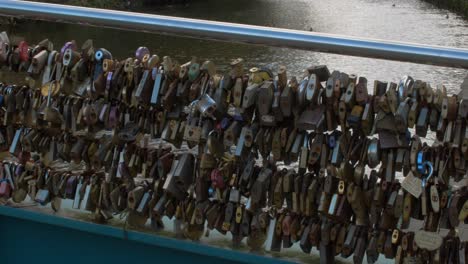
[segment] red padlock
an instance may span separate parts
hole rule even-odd
[[[27,62],[29,59],[29,47],[26,41],[21,41],[18,46],[19,55],[20,61],[25,62]]]
[[[212,185],[215,189],[216,188],[223,190],[225,187],[225,182],[222,174],[220,170],[218,169],[213,169],[210,176],[211,176]]]

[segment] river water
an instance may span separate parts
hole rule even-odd
[[[301,30],[311,30],[319,32],[437,45],[468,48],[468,22],[456,15],[419,0],[333,0],[323,1],[301,0],[195,0],[188,6],[176,6],[154,9],[145,9],[139,11],[158,14],[251,24]],[[30,43],[35,43],[47,37],[53,41],[59,49],[64,42],[74,39],[80,43],[89,38],[94,39],[95,46],[104,47],[111,51],[116,58],[123,59],[133,54],[136,47],[144,45],[160,56],[170,55],[182,63],[188,61],[192,56],[196,56],[201,60],[209,59],[214,61],[220,70],[225,70],[230,60],[239,57],[244,58],[248,67],[259,66],[268,66],[275,70],[281,65],[287,65],[289,73],[299,76],[305,68],[312,65],[325,64],[332,70],[338,70],[367,77],[371,85],[376,78],[383,81],[398,81],[400,77],[407,74],[435,85],[444,84],[452,92],[457,92],[464,77],[468,74],[466,70],[387,61],[298,50],[192,39],[145,33],[130,32],[111,29],[47,22],[30,22],[23,23],[8,29],[10,35],[26,39]]]
[[[468,22],[456,15],[419,0],[330,0],[326,1],[298,0],[195,0],[188,6],[176,6],[153,10],[146,9],[141,11],[158,14],[251,24],[301,30],[311,30],[320,32],[437,45],[468,48]],[[298,50],[229,43],[124,31],[58,23],[27,21],[12,27],[0,26],[0,31],[7,30],[12,38],[25,39],[30,43],[35,43],[47,37],[54,42],[57,50],[65,42],[73,39],[80,43],[89,38],[94,39],[95,47],[104,47],[111,51],[116,58],[123,59],[133,54],[138,46],[147,46],[152,52],[162,56],[169,55],[182,63],[190,60],[192,56],[196,56],[201,60],[213,60],[220,70],[226,70],[231,59],[241,57],[245,59],[247,67],[260,66],[268,66],[275,70],[281,65],[286,65],[290,74],[301,75],[305,68],[312,65],[325,64],[332,70],[339,70],[367,77],[370,84],[375,80],[398,82],[401,76],[408,74],[417,79],[428,81],[433,85],[445,84],[451,94],[458,92],[463,78],[468,74],[467,70],[431,66],[312,52]],[[294,259],[297,261],[316,262],[317,258],[305,257],[308,259]],[[297,247],[292,255],[298,256]]]

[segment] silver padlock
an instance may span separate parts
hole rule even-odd
[[[197,108],[200,113],[205,117],[209,117],[214,118],[214,114],[216,110],[216,102],[207,94],[203,94],[197,103]]]

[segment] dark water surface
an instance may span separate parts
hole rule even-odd
[[[198,0],[187,6],[177,6],[154,9],[145,9],[139,11],[158,14],[260,25],[302,30],[313,30],[319,32],[429,44],[468,48],[468,22],[456,15],[419,0],[332,0],[326,1],[306,0]],[[122,59],[133,54],[136,48],[143,45],[149,47],[152,52],[162,56],[168,55],[175,58],[182,63],[188,61],[193,56],[214,61],[220,69],[225,69],[231,58],[244,57],[248,67],[257,66],[269,66],[275,71],[279,65],[286,65],[290,74],[300,75],[306,67],[318,64],[327,64],[331,70],[335,69],[368,77],[370,85],[376,79],[388,81],[398,81],[401,76],[408,74],[418,79],[429,81],[434,86],[440,83],[446,85],[450,92],[456,92],[468,71],[457,69],[387,61],[288,49],[229,43],[124,31],[112,29],[48,22],[27,21],[12,28],[0,28],[9,31],[10,35],[26,39],[30,43],[35,43],[47,37],[55,43],[56,49],[61,47],[64,42],[74,39],[80,43],[89,38],[94,39],[95,46],[108,48],[116,58]],[[450,19],[444,18],[448,12]]]
[[[312,0],[197,0],[188,6],[177,6],[156,10],[140,10],[146,12],[158,14],[215,20],[302,30],[312,29],[319,32],[429,44],[468,48],[468,22],[452,13],[445,19],[447,12],[419,0],[330,0],[326,1]],[[0,26],[0,31],[7,30],[12,38],[24,38],[30,43],[36,43],[45,38],[52,40],[58,50],[67,41],[74,39],[80,44],[88,38],[94,39],[95,46],[108,48],[116,58],[122,59],[133,55],[138,46],[147,46],[152,52],[162,56],[168,55],[183,63],[196,56],[202,60],[208,59],[214,61],[224,71],[232,58],[243,57],[248,67],[259,66],[269,66],[276,71],[279,65],[286,65],[290,74],[300,75],[306,67],[319,64],[327,64],[331,71],[335,69],[368,77],[370,85],[375,79],[397,82],[401,76],[409,74],[415,78],[431,82],[434,88],[437,84],[445,84],[451,93],[458,92],[462,79],[468,74],[467,70],[448,68],[337,55],[288,49],[208,41],[146,33],[140,33],[59,23],[28,21],[13,27]],[[318,263],[317,251],[311,256],[299,253],[297,247],[282,252],[281,256],[290,257],[299,262]],[[215,235],[208,238],[202,238],[202,242],[208,242],[220,235]],[[381,256],[379,262],[390,263]],[[165,221],[170,230],[171,224]],[[221,243],[213,242],[219,246]],[[427,138],[433,138],[432,134]]]

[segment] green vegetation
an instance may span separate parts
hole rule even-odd
[[[439,7],[443,7],[449,9],[458,13],[468,18],[468,1],[466,0],[425,0],[438,6]]]
[[[123,8],[124,6],[125,1],[111,0],[67,0],[71,3],[68,4],[75,5],[86,6],[90,7],[103,8]]]
[[[127,1],[123,0],[39,0],[37,1],[61,4],[90,7],[100,8],[117,9],[122,9],[126,7]],[[134,1],[128,1],[131,2],[136,2]]]
[[[154,6],[158,5],[160,6],[176,4],[185,4],[190,0],[34,0],[36,1],[52,3],[71,5],[89,7],[109,9],[130,9],[141,8],[144,6]]]

